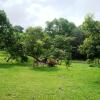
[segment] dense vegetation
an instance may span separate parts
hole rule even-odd
[[[60,64],[61,61],[65,61],[66,65],[69,66],[70,66],[70,60],[73,59],[80,59],[84,60],[85,59],[90,59],[87,61],[91,62],[95,61],[97,65],[98,63],[99,65],[100,51],[100,22],[95,20],[91,14],[86,16],[84,20],[83,24],[78,27],[76,27],[74,23],[70,22],[66,19],[63,18],[55,19],[51,21],[47,21],[46,26],[43,30],[43,28],[39,26],[35,27],[29,27],[24,31],[23,27],[19,26],[20,25],[12,26],[4,11],[2,10],[0,10],[0,49],[9,53],[9,55],[7,59],[7,62],[12,59],[15,59],[23,63],[28,61],[28,57],[32,57],[33,59],[33,64],[46,64],[50,66],[54,66],[58,64]],[[97,60],[94,59],[99,59]]]

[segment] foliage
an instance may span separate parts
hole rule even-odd
[[[82,27],[83,31],[87,33],[85,40],[84,40],[82,45],[79,46],[79,49],[82,54],[86,54],[88,59],[92,59],[93,60],[97,58],[99,59],[100,57],[100,22],[99,21],[95,21],[92,16],[87,16],[84,22],[83,23]]]
[[[47,21],[46,25],[47,23],[45,30],[48,34],[52,36],[59,35],[68,35],[69,36],[78,32],[78,30],[74,24],[75,23],[69,22],[67,22],[69,21],[63,18],[59,18],[61,19],[55,19],[50,22],[51,21]]]
[[[13,26],[10,24],[9,20],[6,15],[6,13],[2,10],[0,10],[0,49],[7,51],[9,53],[9,57],[7,61],[11,60],[9,59],[14,59],[22,61],[20,62],[28,61],[28,56],[32,57],[34,61],[33,62],[46,64],[50,65],[48,63],[48,61],[52,63],[57,62],[54,64],[58,64],[61,60],[65,61],[66,65],[66,66],[70,66],[71,59],[82,59],[87,57],[89,59],[93,60],[96,58],[100,59],[100,22],[95,20],[94,19],[92,15],[88,15],[86,16],[84,21],[83,24],[78,27],[76,27],[74,23],[70,22],[66,19],[63,18],[55,19],[51,21],[47,21],[45,29],[39,26],[27,28],[25,32],[23,27],[19,25]]]
[[[58,63],[57,62],[55,59],[49,58],[47,62],[48,66],[52,67],[56,67],[54,66]]]
[[[27,55],[32,57],[36,60],[39,61],[39,59],[41,56],[43,52],[43,43],[44,45],[43,41],[44,35],[42,31],[42,28],[40,27],[32,27],[34,28],[31,27],[27,29],[26,32],[27,36],[26,37],[25,44]]]
[[[14,27],[14,31],[16,32],[23,33],[24,28],[21,26],[17,25],[15,26]]]
[[[26,59],[27,57],[25,55],[23,46],[20,40],[22,38],[19,36],[19,32],[23,32],[21,31],[15,30],[15,27],[12,26],[9,21],[4,11],[0,10],[0,48],[8,52],[10,56],[9,57],[7,60],[7,62],[11,59],[16,59],[20,58],[23,63],[24,59],[26,61],[25,57]],[[16,26],[16,29],[20,28]]]
[[[7,17],[6,18],[6,13],[2,10],[0,10],[0,48],[3,49],[10,47],[12,44],[13,31],[12,26],[9,21]]]

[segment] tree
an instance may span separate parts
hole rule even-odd
[[[96,36],[90,36],[88,38],[85,39],[82,45],[81,44],[79,48],[80,51],[82,54],[86,54],[88,59],[95,60],[96,58],[98,58],[98,62],[100,57],[100,34]],[[98,63],[99,63],[99,62]]]
[[[37,64],[40,60],[40,58],[43,52],[43,43],[44,35],[41,27],[29,27],[26,31],[27,36],[25,41],[25,45],[27,54],[35,59],[35,60]]]
[[[15,26],[14,27],[14,31],[17,32],[23,33],[24,28],[21,26],[17,25]]]
[[[9,21],[7,17],[5,12],[2,10],[0,10],[0,48],[3,49],[7,48],[11,45],[11,41],[13,36],[13,31],[12,26]],[[10,42],[10,43],[9,44],[9,42]]]
[[[84,32],[85,34],[86,32],[86,38],[83,43],[83,44],[79,46],[79,49],[82,54],[86,54],[88,59],[90,59],[94,60],[96,58],[100,58],[100,22],[99,21],[95,21],[92,16],[90,16],[88,15],[83,23],[81,27]]]
[[[64,37],[68,37],[72,38],[71,44],[72,46],[72,58],[75,59],[86,58],[84,56],[80,54],[78,50],[77,50],[79,45],[83,42],[84,38],[84,35],[81,31],[79,27],[76,27],[74,23],[70,22],[66,19],[62,18],[58,18],[60,19],[55,19],[50,22],[48,20],[46,24],[45,32],[51,36],[52,38],[56,38],[56,35],[62,36],[63,34]]]
[[[63,18],[59,18],[61,19],[55,19],[51,21],[52,22],[47,21],[45,30],[48,34],[52,36],[59,35],[65,35],[69,36],[75,33],[77,33],[78,30],[77,29],[75,25],[73,25],[75,24],[71,22],[67,22],[69,21]]]
[[[93,15],[91,14],[87,14],[85,17],[85,19],[82,25],[80,27],[82,32],[83,31],[85,35],[86,33],[86,36],[88,36],[92,34],[92,35],[99,34],[100,32],[100,22],[99,21],[95,21]]]
[[[55,58],[59,60],[57,61],[62,60],[64,60],[67,67],[68,67],[69,67],[70,63],[69,62],[71,61],[72,47],[71,43],[73,40],[73,38],[72,37],[68,37],[61,35],[63,36],[59,35],[61,36],[57,35],[56,35],[54,39],[54,46],[55,50],[53,51],[54,53]],[[66,62],[67,62],[67,63],[66,64]],[[67,66],[67,65],[68,65],[69,66]]]
[[[2,10],[0,10],[0,45],[1,49],[2,49],[8,52],[10,56],[9,57],[7,60],[7,63],[10,59],[14,59],[21,58],[22,63],[25,59],[26,61],[26,56],[25,58],[23,47],[19,40],[16,36],[15,31],[13,27],[10,23],[7,17],[5,12]]]

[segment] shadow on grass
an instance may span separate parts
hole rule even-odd
[[[93,83],[100,85],[100,80],[98,80]]]
[[[16,67],[28,67],[28,64],[15,63],[0,63],[0,68],[4,68],[4,69]]]
[[[45,66],[47,67],[40,66],[42,67],[33,67],[32,70],[37,71],[44,71],[49,72],[58,71],[60,69],[57,67],[51,67]]]
[[[20,63],[0,63],[0,69],[5,69],[17,67],[30,67],[32,69],[30,70],[38,71],[42,71],[40,72],[44,71],[49,72],[58,71],[60,69],[57,67],[52,67],[44,66],[46,67],[42,66],[36,67],[32,67],[32,65],[27,63],[26,64]]]

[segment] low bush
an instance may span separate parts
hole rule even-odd
[[[55,67],[56,64],[57,66],[57,61],[54,59],[48,59],[47,64],[49,67]]]

